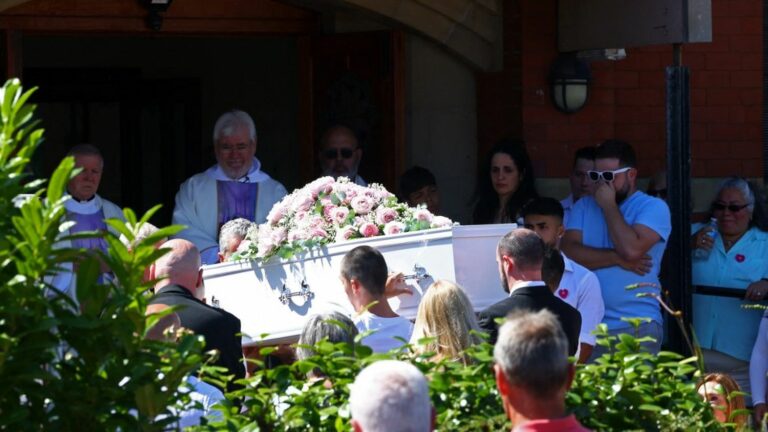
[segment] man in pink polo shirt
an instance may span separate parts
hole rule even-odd
[[[517,312],[510,315],[500,329],[494,352],[496,381],[505,411],[513,426],[513,432],[553,431],[570,432],[589,431],[571,414],[567,414],[565,407],[565,395],[571,384],[574,376],[574,366],[568,361],[568,341],[555,315],[545,309],[538,312]]]

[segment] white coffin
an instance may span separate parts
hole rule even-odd
[[[402,295],[388,300],[396,313],[411,319],[415,318],[419,302],[429,285],[435,280],[444,279],[455,281],[465,289],[477,312],[506,297],[502,289],[496,261],[496,246],[499,238],[514,228],[514,224],[496,225],[460,226],[349,241],[330,245],[287,260],[274,259],[260,265],[254,262],[235,262],[204,266],[203,273],[206,295],[209,303],[233,313],[242,321],[243,345],[275,344],[295,341],[307,319],[314,314],[336,310],[352,316],[353,312],[339,278],[340,262],[347,252],[360,245],[369,245],[381,251],[391,272],[401,272],[407,275],[415,275],[415,267],[422,267],[429,276],[419,280],[409,279],[414,295]]]

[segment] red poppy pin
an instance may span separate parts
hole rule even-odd
[[[741,263],[745,261],[745,256],[742,254],[739,254],[735,255],[735,260],[739,263]]]
[[[562,289],[558,290],[558,295],[563,299],[567,298],[569,293],[570,292],[566,289]]]

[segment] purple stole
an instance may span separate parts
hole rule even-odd
[[[81,214],[72,212],[68,212],[68,219],[77,223],[69,230],[71,234],[87,231],[106,231],[107,227],[104,221],[104,214],[102,209],[97,212],[92,214]],[[107,252],[107,246],[106,241],[102,238],[88,238],[86,239],[77,239],[72,241],[73,248],[83,248],[91,250],[100,250]]]
[[[255,222],[256,202],[258,191],[258,183],[246,183],[234,181],[225,181],[217,180],[218,227],[233,219],[242,218]]]

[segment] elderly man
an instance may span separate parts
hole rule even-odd
[[[342,177],[346,177],[356,184],[367,187],[367,183],[358,175],[358,170],[362,155],[362,151],[356,134],[351,128],[341,125],[337,125],[328,129],[324,134],[321,141],[322,146],[319,154],[323,176],[331,176],[335,178]]]
[[[150,279],[157,280],[154,289],[155,295],[149,303],[180,307],[177,311],[182,326],[205,338],[205,351],[216,349],[219,354],[215,365],[224,367],[236,379],[244,378],[245,374],[240,337],[241,329],[241,321],[229,312],[209,306],[202,301],[202,274],[200,268],[200,256],[198,250],[191,242],[181,239],[173,239],[161,246],[171,250],[150,266]],[[229,389],[235,389],[230,384]]]
[[[574,160],[571,173],[569,178],[571,194],[560,202],[564,211],[563,224],[566,225],[572,209],[574,205],[581,197],[591,195],[595,183],[589,179],[587,172],[594,169],[595,147],[582,147],[577,150],[574,156]]]
[[[67,213],[67,219],[75,223],[64,235],[69,235],[87,231],[110,231],[117,235],[118,233],[106,225],[105,219],[115,218],[124,220],[122,210],[116,205],[98,195],[98,191],[104,166],[104,160],[98,148],[88,144],[83,144],[73,147],[67,154],[75,159],[75,167],[81,169],[80,173],[71,179],[67,186],[67,194],[71,198],[64,203]],[[75,290],[75,281],[76,263],[64,263],[64,270],[49,278],[48,282],[57,289],[77,302]],[[89,238],[85,239],[65,240],[56,245],[65,248],[70,247],[95,251],[100,250],[106,252],[107,246],[104,238]],[[104,268],[105,273],[109,269]]]
[[[414,366],[405,362],[390,360],[381,360],[370,365],[359,373],[351,387],[349,404],[354,432],[387,432],[391,431],[408,432],[427,432],[435,429],[434,414],[429,396],[428,385],[424,375]]]
[[[550,289],[542,280],[541,268],[544,260],[545,246],[541,238],[533,231],[526,229],[515,229],[503,237],[499,242],[497,256],[502,285],[505,291],[509,293],[509,297],[494,304],[479,313],[478,320],[480,327],[491,335],[491,342],[496,342],[498,331],[497,318],[503,318],[513,311],[524,309],[534,311],[548,309],[556,315],[568,339],[568,354],[573,355],[577,352],[581,322],[581,316],[575,308],[555,297]]]
[[[221,228],[219,235],[219,245],[218,262],[226,262],[230,260],[233,254],[237,252],[239,247],[247,235],[252,223],[246,219],[242,218],[236,218],[224,224]]]
[[[195,175],[182,184],[176,196],[176,201],[173,217],[173,223],[188,226],[177,236],[194,243],[201,252],[203,264],[212,264],[218,262],[218,247],[217,236],[222,225],[230,220],[240,217],[262,224],[274,204],[285,196],[286,190],[283,185],[274,180],[260,169],[261,164],[255,157],[257,142],[255,126],[250,116],[242,111],[234,110],[222,114],[215,124],[213,136],[214,148],[217,164],[205,171]]]
[[[671,222],[669,209],[664,201],[637,190],[637,163],[634,150],[627,142],[609,139],[596,148],[595,170],[589,172],[590,179],[596,184],[594,195],[580,199],[573,208],[561,245],[563,252],[570,258],[594,272],[599,281],[605,305],[605,315],[603,321],[607,326],[610,334],[635,333],[634,328],[622,318],[648,318],[652,321],[641,324],[636,335],[641,337],[650,336],[657,342],[644,344],[652,352],[658,352],[662,343],[663,320],[659,305],[654,298],[646,296],[637,297],[640,292],[658,293],[660,264],[671,229]],[[605,352],[605,347],[596,346],[591,357],[596,358]],[[644,287],[633,291],[626,288],[641,283]]]
[[[587,431],[573,415],[567,415],[565,407],[565,395],[571,385],[574,375],[574,367],[568,360],[568,341],[555,316],[546,309],[536,312],[520,311],[510,316],[499,331],[499,337],[494,349],[494,369],[497,385],[505,412],[512,424],[514,431],[561,431],[576,432]]]

